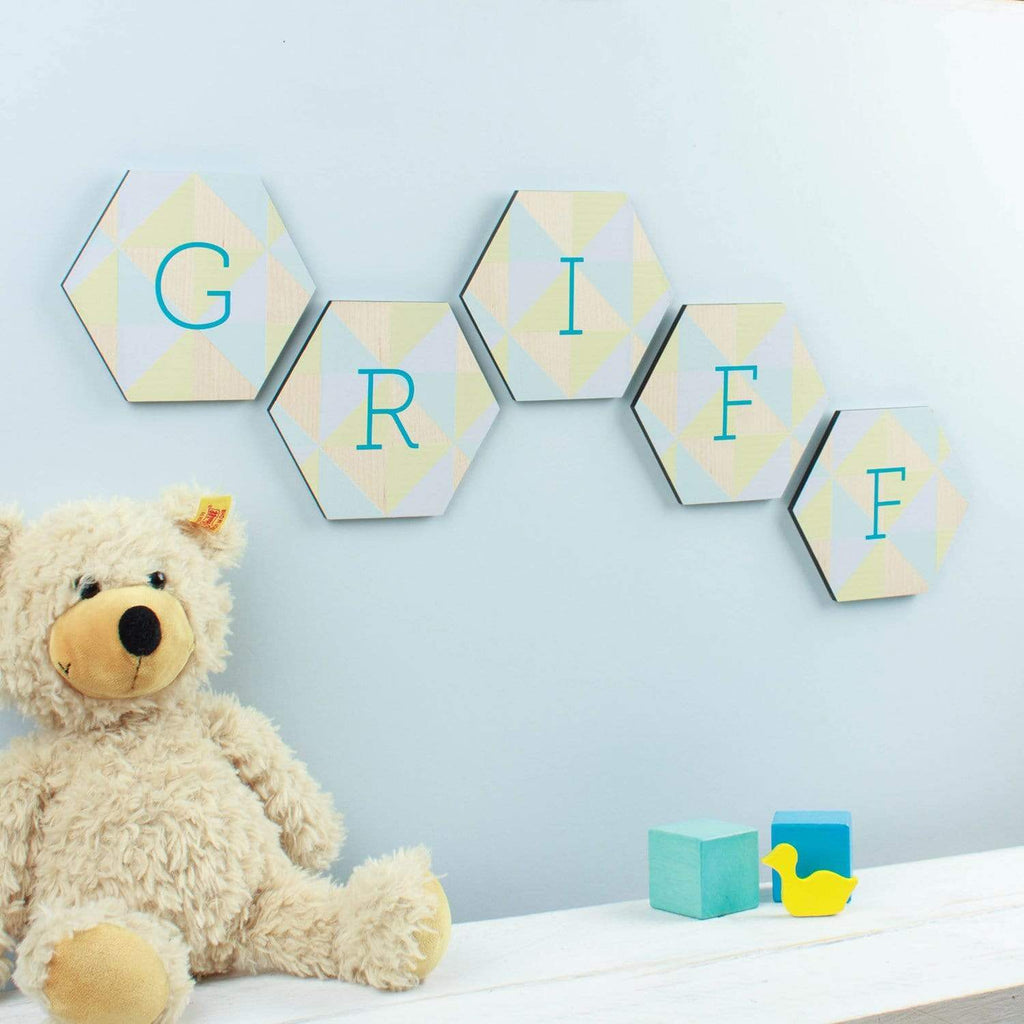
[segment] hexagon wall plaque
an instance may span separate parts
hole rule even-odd
[[[522,401],[621,397],[670,302],[668,280],[625,193],[603,192],[516,191],[460,295],[514,399]]]
[[[270,407],[270,414],[323,514],[330,519],[430,516],[443,514],[498,412],[496,400],[447,302],[385,302],[333,301],[327,305]]]
[[[948,441],[932,410],[926,407],[836,411],[826,433],[790,505],[791,514],[833,600],[844,601],[921,594],[933,582],[968,506]]]
[[[688,305],[680,311],[633,402],[633,411],[679,502],[687,504],[775,499],[782,494],[827,406],[824,385],[791,317],[780,303]]]
[[[131,171],[126,174],[61,285],[126,399],[141,402],[252,399],[257,393],[312,296],[314,284],[259,177],[240,174],[162,173]]]

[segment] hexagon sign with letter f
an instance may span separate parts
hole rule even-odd
[[[141,402],[252,399],[258,392],[311,297],[314,284],[260,179],[250,174],[159,173],[131,171],[126,174],[63,282],[65,291],[125,398]]]
[[[676,496],[682,505],[772,499],[781,496],[826,408],[825,388],[792,318],[780,303],[686,305],[671,328],[633,402],[633,411]]]
[[[790,512],[832,598],[837,601],[903,596],[922,593],[933,582],[967,508],[959,473],[947,439],[931,409],[927,406],[837,411],[791,503]]]

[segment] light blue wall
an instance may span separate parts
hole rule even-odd
[[[65,498],[116,493],[150,496],[166,483],[193,478],[233,493],[251,525],[251,553],[234,578],[238,608],[231,669],[219,682],[271,714],[347,812],[352,833],[342,869],[366,855],[421,839],[432,845],[461,919],[643,896],[646,827],[686,816],[720,816],[766,828],[777,807],[836,806],[852,809],[859,866],[1024,842],[1020,617],[1024,220],[1019,106],[1024,7],[847,0],[598,2],[177,3],[170,6],[76,0],[7,12],[1,66],[2,493],[35,515]],[[62,275],[127,166],[261,171],[320,288],[303,330],[326,298],[454,298],[514,187],[625,189],[632,196],[681,301],[787,300],[839,406],[931,403],[965,463],[973,504],[937,589],[921,598],[836,607],[828,598],[780,503],[678,508],[624,402],[512,405],[486,361],[503,412],[445,518],[417,522],[325,523],[264,412],[301,339],[294,338],[257,403],[145,408],[124,403],[58,286]],[[7,716],[4,737],[24,726]]]

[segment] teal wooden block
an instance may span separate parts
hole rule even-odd
[[[798,852],[797,875],[803,878],[818,870],[829,870],[847,877],[852,875],[851,835],[852,817],[848,811],[779,811],[774,815],[771,830],[771,844],[773,848],[780,843],[790,843]],[[781,903],[781,886],[778,872],[772,872],[773,901]]]
[[[741,825],[708,819],[698,819],[650,829],[648,835],[650,904],[654,908],[698,919],[705,919],[757,908],[759,901],[758,832]]]

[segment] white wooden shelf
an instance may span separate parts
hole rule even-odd
[[[821,1024],[1024,984],[1024,847],[864,870],[852,904],[836,918],[793,919],[763,891],[759,909],[708,921],[695,921],[656,911],[641,901],[456,925],[448,957],[423,987],[409,993],[387,994],[339,983],[303,980],[278,975],[215,980],[198,984],[185,1024],[302,1024],[365,1020],[370,1024],[516,1022],[539,1024],[578,1019],[604,1024],[662,1022]],[[5,1024],[41,1024],[45,1016],[19,994],[0,994],[0,1020]]]

